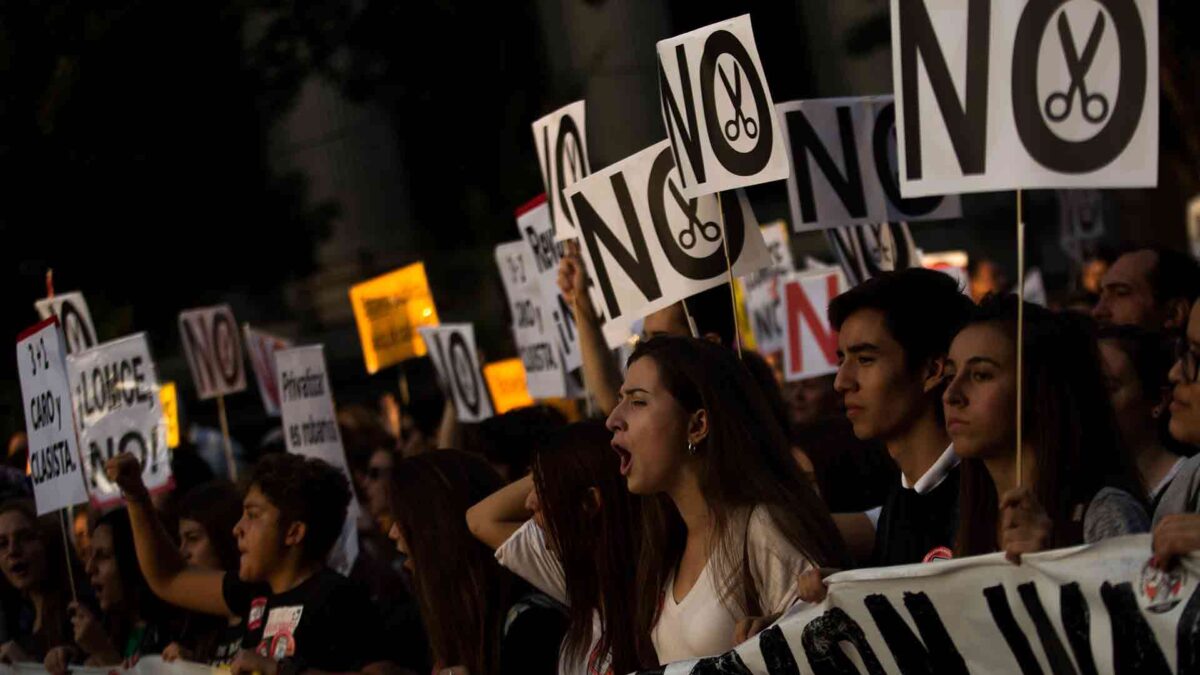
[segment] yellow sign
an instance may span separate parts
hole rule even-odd
[[[167,445],[169,449],[175,449],[180,444],[180,435],[178,415],[176,386],[174,382],[163,382],[159,388],[159,395],[167,432]]]
[[[437,326],[439,321],[423,263],[416,263],[390,273],[353,286],[349,293],[361,341],[367,372],[371,374],[409,358],[425,355],[427,350],[417,330],[420,326]]]
[[[514,409],[533,405],[534,401],[528,391],[526,381],[526,373],[522,362],[518,357],[507,360],[491,363],[484,366],[483,373],[491,394],[496,414],[502,414]]]

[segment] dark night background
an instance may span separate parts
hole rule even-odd
[[[542,190],[529,124],[570,101],[586,98],[592,167],[597,170],[665,137],[658,108],[654,42],[749,10],[774,100],[891,92],[887,0],[802,1],[765,3],[620,0],[512,0],[508,2],[257,2],[252,0],[82,3],[30,0],[0,6],[0,267],[3,271],[3,333],[12,337],[37,319],[31,303],[45,294],[44,271],[53,267],[57,291],[83,290],[102,341],[146,330],[163,380],[177,380],[189,419],[215,424],[214,407],[195,402],[175,323],[180,309],[229,301],[239,319],[303,342],[325,342],[339,402],[367,400],[396,383],[396,369],[366,377],[347,297],[348,285],[416,260],[425,260],[442,320],[473,321],[489,359],[513,353],[492,247],[516,237],[512,211]],[[1191,0],[1160,0],[1161,146],[1158,189],[1105,192],[1105,238],[1185,246],[1184,207],[1200,189],[1200,61]],[[963,248],[1012,266],[1012,195],[965,196],[963,221],[912,226],[918,245],[928,250]],[[1064,285],[1071,268],[1058,247],[1057,206],[1052,192],[1027,196],[1031,263],[1041,265],[1052,285]],[[14,362],[0,358],[0,433],[22,428]],[[787,216],[786,196],[780,183],[750,190],[760,221]],[[230,400],[236,435],[262,415],[256,389]],[[792,239],[797,253],[829,257],[822,238],[810,235]]]

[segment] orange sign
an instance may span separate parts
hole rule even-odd
[[[163,382],[159,388],[159,396],[166,427],[167,447],[174,450],[180,444],[180,433],[178,415],[178,407],[176,386],[174,382]]]
[[[525,369],[519,357],[484,365],[483,373],[491,395],[496,414],[502,414],[510,410],[533,405],[534,401],[527,389]]]
[[[360,337],[367,371],[371,374],[409,358],[426,355],[426,347],[416,329],[422,326],[438,326],[439,321],[423,263],[416,263],[390,273],[353,286],[349,293]]]

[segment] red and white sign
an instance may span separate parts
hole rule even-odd
[[[786,381],[795,381],[834,373],[837,369],[837,334],[830,325],[827,316],[828,304],[838,295],[849,288],[841,271],[836,269],[814,273],[792,274],[783,286],[782,323],[786,333],[784,348],[784,371]]]

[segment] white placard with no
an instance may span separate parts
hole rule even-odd
[[[783,221],[777,221],[760,228],[772,261],[771,265],[737,281],[742,286],[742,295],[747,317],[753,334],[757,351],[766,354],[778,352],[783,349],[784,335],[783,327],[779,322],[779,306],[782,300],[782,277],[793,270],[793,260],[788,242],[787,224]]]
[[[153,492],[168,488],[173,484],[166,435],[166,423],[161,408],[156,368],[144,332],[104,343],[86,351],[68,356],[67,365],[86,484],[94,504],[103,507],[120,501],[120,489],[108,480],[104,470],[107,460],[123,452],[131,452],[141,462],[143,483]]]
[[[1159,103],[1158,0],[1106,0],[1102,2],[923,0],[891,0],[893,81],[896,85],[901,187],[904,197],[1030,188],[1113,187],[1151,187],[1157,184]]]
[[[425,342],[444,390],[453,398],[458,418],[461,422],[474,423],[492,417],[494,413],[488,389],[478,359],[472,324],[443,324],[438,327],[422,327],[418,330]]]
[[[573,218],[565,204],[564,190],[572,184],[587,177],[591,173],[587,150],[586,131],[585,102],[581,100],[566,106],[536,121],[532,124],[535,145],[549,207],[549,213],[556,242],[577,236]]]
[[[784,372],[786,381],[795,381],[830,374],[837,371],[837,334],[830,325],[827,316],[828,304],[838,295],[848,289],[844,276],[840,270],[798,273],[789,277],[783,285],[780,322],[786,333],[784,348]]]
[[[204,400],[242,391],[246,388],[244,363],[239,333],[231,308],[227,305],[191,309],[179,314],[179,326],[185,353],[199,398]]]
[[[62,335],[57,320],[52,316],[19,335],[16,352],[29,452],[29,467],[38,514],[42,515],[88,501],[78,449]]]
[[[750,18],[748,14],[658,42],[659,84],[663,120],[681,175],[680,191],[688,198],[787,178],[789,169],[783,138],[776,120],[774,105],[754,39]]]
[[[608,321],[602,326],[608,347],[615,348],[627,339],[631,322],[700,292],[728,282],[718,197],[710,194],[691,200],[682,194],[668,141],[662,141],[573,185],[567,194],[579,230],[583,257],[590,277],[600,288]],[[728,251],[735,276],[747,276],[770,264],[771,259],[745,195],[739,192],[723,199],[725,229],[729,235]]]

